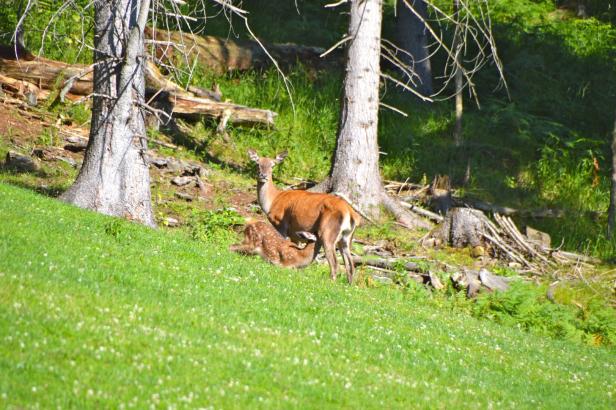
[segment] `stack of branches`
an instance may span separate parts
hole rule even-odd
[[[474,256],[481,256],[487,254],[509,261],[511,267],[518,268],[521,272],[541,275],[549,271],[554,271],[559,265],[574,264],[581,266],[591,266],[596,260],[587,256],[561,250],[550,246],[548,235],[527,227],[526,235],[522,234],[510,217],[494,213],[494,223],[479,210],[468,208],[452,208],[447,214],[443,223],[435,229],[423,239],[423,245],[438,245],[446,243],[454,247],[472,247]]]

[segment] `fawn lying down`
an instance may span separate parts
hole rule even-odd
[[[264,222],[259,221],[248,223],[244,231],[244,238],[243,242],[239,244],[231,245],[229,249],[235,252],[252,255],[259,255],[266,260],[276,265],[287,267],[301,268],[306,266],[312,262],[316,256],[318,250],[316,247],[316,237],[312,234],[308,232],[298,232],[299,237],[310,242],[303,248],[289,240],[284,238],[273,226]]]

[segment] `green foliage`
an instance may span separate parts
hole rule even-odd
[[[507,292],[498,292],[483,294],[478,297],[472,309],[474,315],[512,326],[517,326],[524,329],[562,339],[577,341],[581,341],[592,344],[616,344],[616,312],[611,308],[597,301],[590,303],[586,309],[570,305],[565,305],[551,302],[545,297],[547,288],[529,283],[514,281]]]
[[[57,145],[61,141],[57,134],[59,134],[55,128],[44,128],[42,133],[37,139],[37,144],[46,147],[52,147]]]
[[[37,55],[40,50],[45,57],[69,62],[90,63],[92,59],[91,51],[84,45],[92,46],[93,26],[93,7],[89,6],[90,0],[75,0],[68,2],[61,0],[39,0],[29,12],[24,22],[25,42],[28,49]],[[10,43],[17,22],[19,2],[10,0],[0,0],[0,41],[6,44]],[[85,44],[81,41],[85,39]]]
[[[526,407],[607,409],[616,406],[612,393],[616,376],[612,349],[591,347],[543,337],[462,314],[448,307],[426,304],[435,299],[425,288],[412,285],[404,292],[387,287],[367,289],[329,281],[327,270],[315,265],[300,272],[276,268],[255,258],[240,257],[224,250],[218,243],[197,243],[182,232],[159,231],[72,207],[18,188],[0,185],[0,213],[5,217],[0,227],[0,402],[3,407],[79,408],[164,407],[269,408],[277,406],[299,408],[431,408],[435,403],[448,408],[490,407]],[[599,335],[606,320],[597,316],[587,322]],[[116,240],[127,233],[131,240]],[[460,308],[470,302],[459,299]]]
[[[236,235],[230,228],[244,223],[244,219],[236,210],[226,209],[211,211],[210,210],[200,211],[194,210],[187,224],[191,237],[196,240],[206,242],[211,242],[216,241],[224,243],[234,238]]]

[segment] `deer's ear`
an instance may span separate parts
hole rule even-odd
[[[305,231],[300,231],[296,233],[298,236],[310,242],[315,242],[317,241],[317,237],[313,234],[309,232]]]
[[[277,155],[274,161],[277,164],[281,163],[287,156],[288,154],[287,150],[285,150],[278,154]]]
[[[255,150],[251,149],[248,150],[248,155],[251,160],[257,163],[259,162],[259,157]]]

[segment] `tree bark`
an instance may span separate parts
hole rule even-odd
[[[404,0],[398,0],[396,3],[396,41],[398,46],[407,53],[402,52],[399,55],[400,60],[411,68],[417,77],[413,79],[416,86],[410,85],[417,91],[423,95],[428,96],[433,93],[431,63],[429,57],[428,36],[426,27],[424,22],[427,17],[427,4],[425,0],[407,0],[409,5],[413,7],[414,11],[422,17],[420,18],[407,6]],[[409,82],[411,78],[404,78],[405,82]]]
[[[388,208],[400,222],[410,227],[429,227],[429,223],[408,213],[394,200],[385,193],[379,170],[378,125],[380,62],[380,52],[382,13],[382,0],[352,0],[348,35],[352,37],[347,50],[346,74],[344,79],[337,142],[329,178],[315,189],[343,193],[364,213],[378,218],[381,204]]]
[[[611,146],[612,154],[612,164],[611,183],[610,200],[610,204],[608,212],[608,226],[607,235],[610,240],[614,237],[614,232],[616,221],[616,113],[615,115],[614,128],[612,134],[612,142]]]
[[[155,225],[151,204],[150,179],[145,154],[147,149],[142,108],[145,93],[143,32],[148,14],[150,0],[94,0],[95,21],[94,42],[94,94],[90,136],[82,168],[74,184],[62,195],[62,199],[70,203],[106,214],[128,218],[151,226]]]

